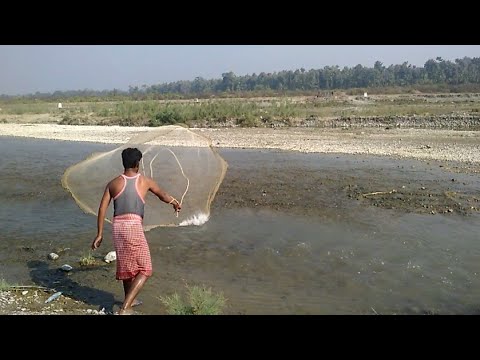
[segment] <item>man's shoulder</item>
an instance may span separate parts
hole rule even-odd
[[[123,177],[120,175],[118,176],[114,177],[116,178],[111,179],[107,185],[108,187],[117,182],[121,180],[120,179]]]
[[[139,177],[141,182],[145,183],[143,184],[148,184],[148,185],[152,184],[153,180],[153,179],[145,175],[141,174]]]
[[[153,179],[150,177],[142,174],[141,173],[139,177],[144,180],[148,181],[152,181]]]

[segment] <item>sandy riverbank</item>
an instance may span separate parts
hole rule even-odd
[[[195,133],[203,135],[210,139],[215,147],[222,148],[246,148],[277,149],[304,152],[384,155],[393,157],[410,158],[425,160],[458,161],[473,165],[480,164],[480,132],[472,131],[439,130],[423,129],[395,129],[363,128],[359,129],[291,128],[274,129],[270,128],[223,128],[221,129],[191,129]],[[0,136],[11,136],[70,141],[80,141],[118,144],[127,142],[132,136],[153,130],[149,127],[91,126],[79,126],[48,124],[0,124]]]

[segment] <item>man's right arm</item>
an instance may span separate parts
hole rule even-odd
[[[92,249],[94,250],[100,246],[103,236],[103,231],[106,212],[110,203],[112,198],[110,193],[109,186],[111,184],[108,184],[105,189],[99,208],[98,212],[97,221],[97,235],[94,240],[92,244]]]

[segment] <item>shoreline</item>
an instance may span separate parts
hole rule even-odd
[[[194,128],[188,129],[196,134],[204,136],[210,140],[213,147],[218,148],[263,149],[272,149],[303,152],[304,153],[331,153],[360,155],[375,155],[422,160],[453,161],[480,167],[480,131],[460,130],[423,129],[347,128],[308,128],[288,127],[286,128]],[[124,144],[133,136],[151,131],[156,128],[148,127],[100,126],[94,125],[21,124],[0,124],[0,137],[5,136],[80,142],[90,142],[108,144]]]

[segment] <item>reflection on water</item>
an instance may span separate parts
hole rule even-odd
[[[154,275],[147,283],[142,294],[144,313],[160,314],[165,312],[157,297],[181,290],[184,284],[204,284],[224,293],[228,301],[227,313],[266,314],[347,314],[400,313],[477,313],[480,297],[480,252],[478,215],[465,218],[454,216],[404,214],[369,207],[355,210],[338,209],[338,216],[322,217],[306,217],[264,210],[218,208],[214,202],[210,221],[202,226],[155,229],[147,234],[153,259]],[[95,151],[110,150],[113,146],[25,139],[0,138],[3,170],[0,185],[0,216],[2,228],[0,246],[0,275],[12,282],[54,285],[93,306],[109,308],[115,300],[122,300],[122,285],[114,280],[115,264],[103,265],[88,271],[78,267],[78,259],[89,251],[89,246],[96,231],[96,218],[82,213],[70,196],[61,186],[60,179],[65,169]],[[311,160],[321,158],[329,166],[336,166],[329,156],[293,154],[288,156],[288,161],[304,161],[307,166],[322,166]],[[230,167],[243,166],[251,160],[242,151],[223,151],[223,155]],[[262,152],[258,157],[280,168],[286,157],[274,152]],[[110,225],[106,223],[105,240],[99,251],[93,254],[99,259],[112,249]],[[64,263],[70,263],[75,268],[70,274],[61,276],[55,269]],[[61,252],[61,258],[55,262],[47,260],[47,254],[52,251]],[[351,157],[343,157],[337,163],[346,165]],[[348,166],[338,165],[338,171],[348,171]]]

